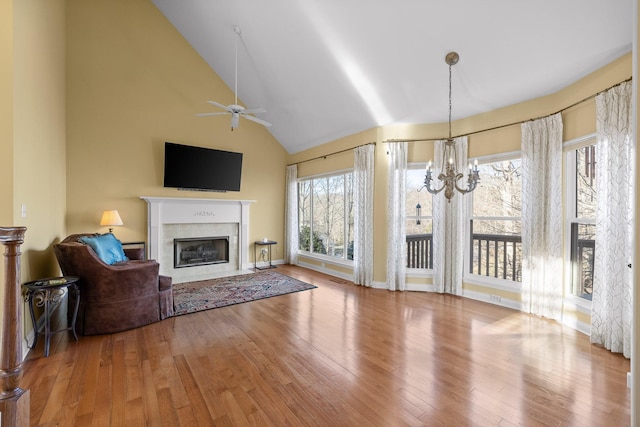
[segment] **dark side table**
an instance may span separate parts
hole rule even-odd
[[[47,358],[49,354],[50,340],[51,336],[59,332],[71,330],[76,341],[78,337],[75,330],[75,326],[80,300],[79,289],[77,285],[79,278],[72,276],[65,276],[42,279],[21,284],[25,291],[25,299],[28,303],[34,332],[34,339],[29,348],[35,348],[39,334],[43,334],[45,338],[44,355]],[[55,306],[66,294],[65,289],[74,292],[76,297],[76,301],[70,326],[55,331],[51,331],[51,319],[52,311]],[[35,316],[35,307],[44,307],[44,324],[43,331],[39,330]]]
[[[257,270],[264,270],[273,268],[277,268],[272,263],[271,246],[277,244],[277,241],[265,240],[255,241],[254,246],[254,268]],[[258,267],[257,258],[257,247],[260,246],[262,247],[267,246],[268,248],[268,265],[262,267]]]

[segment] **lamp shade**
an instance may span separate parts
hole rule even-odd
[[[117,210],[105,210],[102,215],[100,222],[100,225],[105,226],[120,226],[124,224]]]

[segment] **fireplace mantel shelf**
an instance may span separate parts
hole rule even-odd
[[[195,203],[202,202],[212,204],[246,204],[255,203],[257,200],[246,200],[224,199],[196,198],[167,197],[153,196],[141,196],[140,198],[149,202],[155,202],[162,203],[160,202],[179,203]]]

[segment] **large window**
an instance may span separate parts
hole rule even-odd
[[[327,176],[317,177],[299,181],[298,185],[299,199],[299,250],[313,254],[346,260],[353,260],[353,172],[348,172]]]
[[[470,223],[470,243],[469,272],[472,274],[513,281],[521,281],[521,266],[522,256],[521,233],[521,159],[509,159],[480,164],[479,169],[481,180],[473,194],[473,203],[472,216]]]
[[[571,278],[570,279],[572,295],[590,300],[592,294],[595,245],[595,219],[597,195],[595,181],[595,156],[596,146],[592,144],[567,151],[567,192],[569,199],[567,210],[569,226]]]
[[[425,174],[425,170],[424,166],[417,164],[408,165],[406,184],[406,203],[405,207],[406,227],[407,259],[407,268],[428,269],[433,269],[433,260],[432,251],[433,247],[432,238],[432,195],[425,189],[418,191],[424,184]]]

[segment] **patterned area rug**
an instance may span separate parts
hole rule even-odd
[[[317,287],[309,284],[270,270],[254,273],[200,281],[177,284],[173,285],[175,316],[261,299],[312,289]]]

